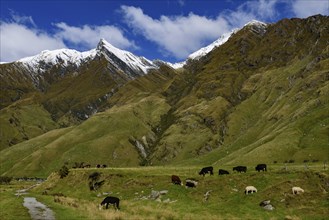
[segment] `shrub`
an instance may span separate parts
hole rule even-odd
[[[104,184],[105,180],[99,181],[98,180],[100,179],[101,175],[102,174],[98,172],[94,172],[90,174],[88,180],[89,178],[89,188],[91,191],[94,190],[96,191],[98,189]]]
[[[58,172],[60,176],[60,178],[63,178],[67,176],[69,172],[69,168],[68,170],[67,166],[63,165],[62,167]]]
[[[0,183],[3,184],[9,184],[11,182],[12,178],[13,177],[4,176],[0,176]]]

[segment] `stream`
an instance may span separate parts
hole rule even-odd
[[[52,210],[50,209],[45,205],[37,201],[36,198],[32,197],[24,197],[24,201],[23,206],[27,208],[28,208],[30,215],[33,220],[55,220],[54,214]]]
[[[24,199],[23,206],[27,208],[31,217],[32,220],[55,220],[54,212],[52,210],[42,203],[36,200],[36,198],[32,197],[24,197]],[[36,184],[26,189],[18,190],[17,190],[15,195],[18,196],[20,196],[28,194],[28,192],[27,191],[39,184]]]

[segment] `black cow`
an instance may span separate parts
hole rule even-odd
[[[172,175],[171,177],[172,183],[178,185],[182,185],[182,183],[179,177],[175,175]]]
[[[106,204],[106,209],[108,209],[109,204],[113,204],[116,209],[120,209],[119,206],[120,199],[116,197],[109,196],[107,197],[102,201],[100,205],[102,206]]]
[[[262,171],[267,171],[267,165],[265,164],[258,164],[255,168],[255,170],[259,172]]]
[[[233,168],[233,171],[236,171],[240,173],[242,172],[246,173],[247,169],[247,167],[245,166],[237,166]]]
[[[199,171],[199,175],[201,175],[205,176],[205,174],[210,173],[210,175],[213,175],[213,168],[211,165],[210,167],[206,167],[202,168],[200,172]]]
[[[229,174],[229,172],[225,170],[221,169],[219,169],[218,174],[221,175]]]

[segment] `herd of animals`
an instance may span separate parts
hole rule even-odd
[[[120,199],[116,197],[110,196],[106,196],[108,197],[104,198],[99,207],[100,209],[105,205],[107,210],[109,206],[110,205],[114,205],[114,206],[117,210],[121,209],[119,207]],[[198,181],[192,178],[189,178],[185,180],[185,184],[186,188],[192,188],[197,186],[198,182]],[[213,175],[213,168],[214,167],[210,166],[209,167],[205,167],[200,170],[199,175],[205,176],[207,174]],[[180,178],[180,177],[176,175],[172,175],[171,178],[172,183],[176,185],[182,185],[183,187],[183,183]],[[233,167],[233,172],[235,171],[239,173],[246,173],[247,171],[247,167],[245,166],[235,166],[237,167]],[[257,193],[257,191],[256,187],[252,186],[247,186],[244,192],[247,196],[247,194]],[[292,194],[299,194],[304,193],[304,191],[301,187],[295,186],[293,187],[292,188]],[[267,165],[265,164],[258,164],[255,168],[255,170],[259,172],[262,171],[267,171]],[[228,175],[229,171],[221,169],[218,170],[218,175]]]

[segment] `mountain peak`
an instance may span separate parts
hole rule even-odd
[[[251,21],[245,24],[243,28],[250,28],[253,32],[261,35],[265,34],[267,26],[269,25],[265,23],[257,20],[251,20]]]
[[[152,62],[144,57],[140,57],[135,55],[128,51],[122,50],[114,46],[103,38],[101,38],[97,46],[97,50],[99,54],[103,54],[107,60],[111,63],[116,63],[114,64],[119,65],[118,59],[123,63],[127,65],[133,72],[141,72],[145,75],[147,73],[149,69],[156,68],[157,68]],[[128,72],[132,71],[127,70]],[[131,74],[134,75],[136,74]]]
[[[252,20],[250,21],[243,26],[267,26],[267,24],[263,22],[256,20]]]

